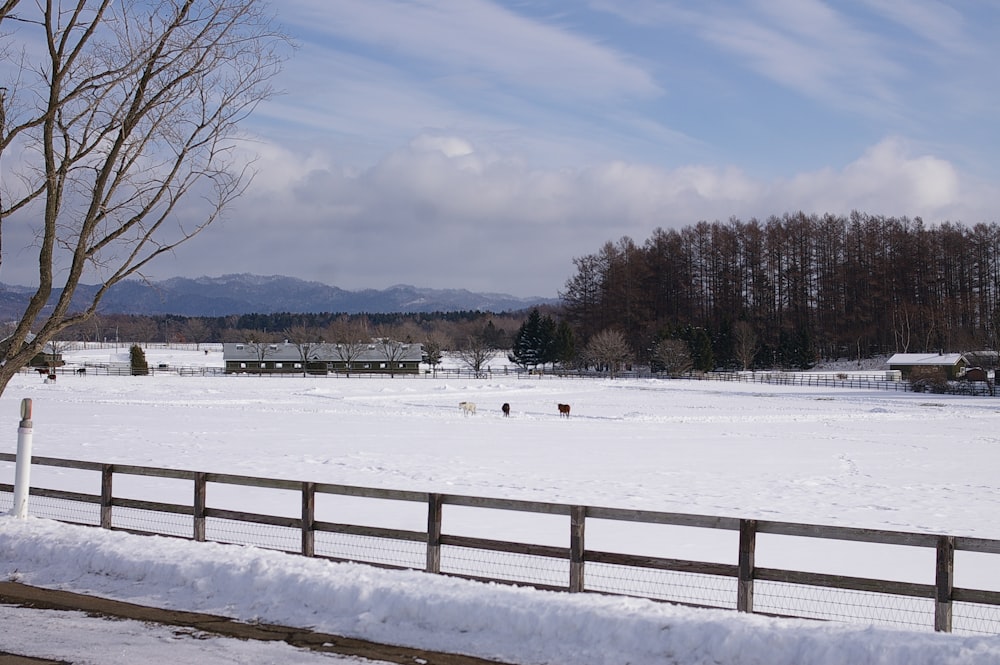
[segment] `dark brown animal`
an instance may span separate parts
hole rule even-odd
[[[85,375],[86,373],[86,368],[81,367],[76,370],[76,374],[79,375]]]
[[[570,404],[558,404],[558,408],[560,417],[564,416],[568,418],[570,415]]]
[[[509,417],[510,413],[510,407],[509,403],[504,403],[501,408],[503,413],[504,417]]]
[[[40,367],[36,367],[35,370],[41,375],[46,376],[50,373],[49,372],[48,368]]]

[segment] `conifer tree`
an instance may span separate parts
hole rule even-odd
[[[148,364],[143,349],[139,346],[134,344],[130,349],[130,360],[131,374],[134,376],[145,376],[149,374]]]
[[[526,369],[530,367],[534,368],[557,360],[555,339],[556,327],[555,323],[550,316],[543,317],[537,308],[532,310],[528,318],[520,327],[515,335],[511,350],[510,359]]]

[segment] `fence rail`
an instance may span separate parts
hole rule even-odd
[[[886,371],[859,372],[828,372],[738,371],[688,372],[681,374],[653,372],[646,368],[614,372],[592,370],[550,369],[527,369],[505,365],[497,368],[488,367],[479,371],[457,368],[424,369],[417,372],[366,371],[362,370],[321,372],[296,370],[272,370],[229,372],[222,366],[176,366],[157,364],[145,369],[145,375],[216,376],[267,378],[293,378],[368,379],[389,377],[399,379],[490,379],[510,376],[525,380],[536,380],[548,377],[590,379],[681,379],[705,381],[720,381],[810,387],[828,387],[901,392],[923,392],[997,397],[994,382],[956,379],[931,387],[899,378],[889,378]],[[128,363],[91,363],[50,368],[24,367],[22,373],[40,372],[52,376],[88,374],[118,376],[129,376],[134,373]]]
[[[94,473],[95,494],[35,486],[30,490],[32,515],[128,532],[251,545],[315,557],[372,564],[574,592],[592,591],[645,597],[677,603],[780,615],[895,625],[949,632],[1000,634],[1000,592],[954,586],[956,551],[1000,555],[1000,540],[797,523],[372,488],[139,466],[107,464],[34,456],[32,464]],[[757,538],[760,534],[924,549],[934,553],[933,583],[929,584],[756,566]],[[737,545],[728,563],[592,549],[586,546],[586,526],[595,522],[735,532]],[[555,536],[563,545],[522,542],[445,532],[444,507],[502,512],[506,515],[530,515],[570,519]],[[317,519],[317,497],[345,497],[352,500],[414,503],[426,516],[426,526],[420,530]],[[254,513],[209,505],[209,486],[226,486],[292,493],[298,505],[294,515]],[[186,481],[191,501],[176,503],[115,496],[115,479],[129,476]],[[13,485],[0,484],[0,509],[12,501]],[[16,462],[15,454],[0,453],[0,462]]]

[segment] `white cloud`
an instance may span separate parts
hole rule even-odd
[[[481,85],[494,83],[529,89],[550,99],[568,95],[573,98],[616,98],[622,95],[658,95],[660,88],[643,68],[617,51],[558,27],[529,19],[487,0],[465,0],[461,2],[443,3],[423,0],[291,0],[283,8],[283,19],[342,40],[376,47],[414,64],[423,63],[442,68],[432,76],[461,75],[467,80],[479,79]]]
[[[839,171],[828,169],[800,175],[786,182],[776,184],[771,193],[765,200],[791,202],[796,208],[812,212],[845,213],[855,209],[874,214],[921,217],[927,221],[959,221],[974,211],[974,204],[963,192],[960,176],[951,163],[931,155],[911,155],[906,141],[892,136],[873,146],[856,160]]]
[[[970,46],[964,18],[957,10],[938,0],[865,0],[865,4],[873,11],[903,26],[919,38],[933,44],[938,48],[950,51],[966,51]]]
[[[848,165],[809,172],[788,179],[760,180],[738,169],[691,165],[671,170],[622,160],[576,169],[538,169],[525,161],[482,151],[467,137],[448,135],[421,135],[369,168],[351,172],[321,165],[334,161],[310,156],[292,171],[297,179],[283,195],[265,186],[240,202],[224,228],[210,229],[215,239],[201,239],[191,248],[205,253],[206,274],[246,271],[289,274],[349,288],[383,287],[398,283],[509,292],[518,295],[554,295],[571,275],[573,258],[598,251],[603,243],[628,236],[641,243],[657,228],[682,228],[703,220],[751,219],[792,212],[847,214],[856,209],[874,214],[919,216],[929,223],[946,221],[983,222],[1000,201],[996,188],[973,187],[946,159],[915,152],[907,141],[893,136],[877,143]],[[240,239],[240,252],[221,252],[219,242],[231,247],[234,232]],[[294,165],[292,156],[281,154],[281,165]]]
[[[895,199],[898,206],[902,207],[928,210],[932,218],[956,203],[959,192],[959,178],[953,166],[946,161],[929,155],[909,156],[904,142],[894,137],[877,144],[858,160],[846,168],[843,175],[847,189]]]
[[[704,38],[741,58],[747,67],[801,94],[850,110],[878,116],[894,110],[899,101],[893,85],[905,72],[887,53],[885,42],[856,27],[844,16],[817,0],[782,0],[778,2],[754,3],[755,7],[745,12],[706,14],[700,18],[699,27]]]
[[[474,152],[470,143],[466,140],[458,137],[450,136],[443,136],[421,135],[414,139],[410,145],[414,150],[428,152],[436,151],[449,158],[462,157],[470,155]]]

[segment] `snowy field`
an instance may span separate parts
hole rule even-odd
[[[488,380],[378,379],[61,375],[54,384],[26,374],[15,379],[0,401],[0,451],[15,452],[20,398],[33,398],[35,455],[396,489],[957,535],[999,539],[1000,401],[989,398],[710,382],[497,377]],[[249,548],[183,542],[5,517],[0,519],[0,572],[5,578],[156,605],[294,625],[386,642],[467,653],[514,663],[1000,663],[1000,639],[746,616],[729,611],[697,610],[633,599],[557,594],[298,558]],[[760,539],[756,565],[933,584],[933,554],[900,555],[897,548],[861,558],[848,546],[770,548]],[[631,533],[623,551],[734,563],[736,546],[687,541],[665,546]],[[998,557],[957,553],[956,585],[1000,591]],[[472,523],[463,534],[566,546],[566,533],[528,525],[496,535],[507,524]],[[94,662],[114,663],[115,632],[84,625],[95,619],[75,618],[84,627],[60,628],[64,635],[81,635]],[[149,350],[150,365],[221,365],[221,352]],[[200,640],[207,662],[330,662],[328,655],[284,653],[255,661],[241,655],[217,656]],[[95,492],[94,486],[76,487],[73,475],[36,466],[36,485]],[[127,350],[95,349],[68,353],[70,363],[127,362]],[[250,494],[228,497],[229,507],[252,512],[270,511]],[[151,481],[143,498],[177,500],[167,485]],[[53,620],[3,608],[5,626],[19,616],[33,626]],[[479,406],[476,416],[463,417],[457,403],[472,400]],[[48,640],[35,655],[67,657]],[[13,483],[13,464],[0,463],[0,482]],[[588,529],[588,547],[608,547],[601,534]],[[21,644],[5,630],[0,651]],[[558,402],[572,404],[571,418],[558,417]],[[512,417],[503,419],[499,406],[508,401]],[[154,645],[179,639],[151,636]],[[223,655],[224,641],[208,640]]]

